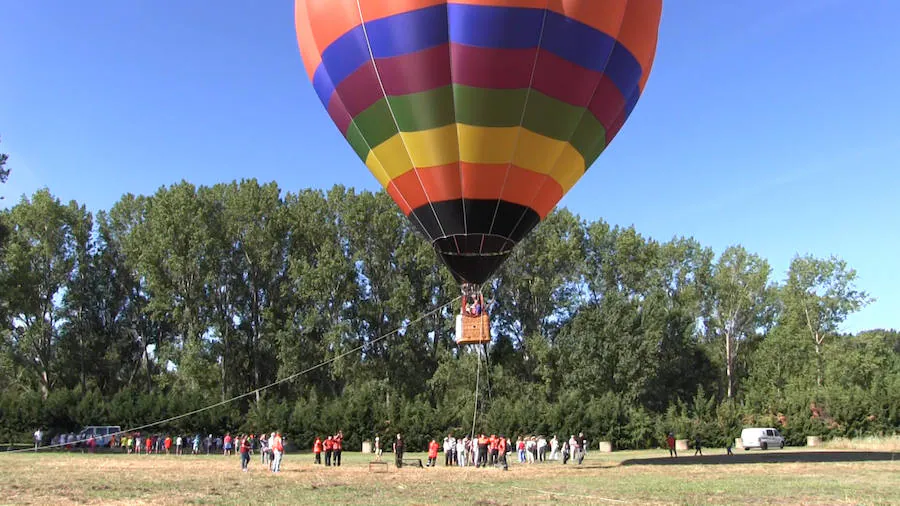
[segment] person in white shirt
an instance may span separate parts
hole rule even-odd
[[[34,439],[35,451],[40,447],[42,440],[43,436],[43,432],[39,427],[34,433],[33,435]]]
[[[540,435],[537,441],[537,454],[539,462],[543,462],[547,459],[545,458],[547,442],[544,436]]]
[[[443,441],[442,447],[445,454],[445,466],[449,466],[451,463],[451,457],[452,449],[455,445],[455,442],[451,443],[451,437],[445,437]]]
[[[455,454],[458,466],[463,467],[466,465],[466,441],[463,439],[458,439],[456,443]]]
[[[555,434],[550,442],[551,452],[550,456],[550,460],[558,460],[559,458],[558,449],[559,451],[559,442]]]

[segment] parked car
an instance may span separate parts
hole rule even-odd
[[[78,433],[77,438],[78,441],[83,441],[80,446],[86,446],[86,440],[88,440],[92,435],[95,439],[97,447],[101,447],[108,446],[111,439],[111,435],[122,431],[120,426],[86,426]]]
[[[777,429],[771,428],[744,428],[741,433],[741,440],[744,450],[748,450],[751,448],[759,448],[763,450],[770,448],[784,448],[784,438]]]

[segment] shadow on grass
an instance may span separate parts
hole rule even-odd
[[[900,461],[900,452],[878,451],[808,451],[796,452],[776,450],[768,451],[735,452],[733,456],[723,455],[697,456],[661,457],[628,459],[621,462],[622,466],[635,465],[691,465],[710,464],[714,465],[727,464],[787,463],[859,462],[874,461]]]

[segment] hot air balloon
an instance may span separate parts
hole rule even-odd
[[[663,0],[295,0],[295,22],[302,59],[318,96],[346,140],[416,228],[431,244],[463,289],[462,331],[456,324],[461,344],[490,340],[486,311],[476,317],[465,310],[468,301],[481,300],[480,288],[508,257],[515,246],[546,217],[611,142],[635,107],[648,79],[656,49]]]

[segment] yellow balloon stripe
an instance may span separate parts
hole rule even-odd
[[[521,127],[479,127],[459,123],[433,129],[414,132],[400,132],[371,150],[366,159],[366,165],[384,187],[392,180],[417,167],[430,167],[462,162],[477,164],[511,164],[537,173],[549,175],[567,192],[585,172],[585,161],[582,155],[568,143],[541,135]]]

